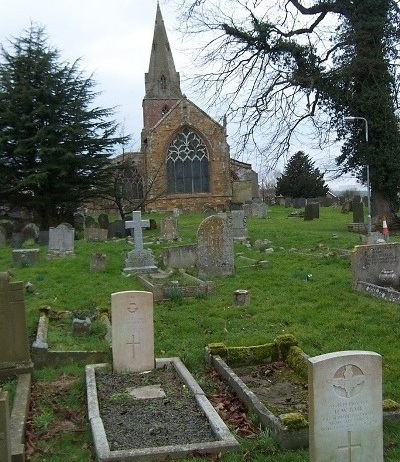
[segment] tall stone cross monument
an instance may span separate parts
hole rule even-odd
[[[150,250],[143,248],[143,240],[142,227],[149,227],[149,220],[142,220],[140,211],[132,211],[132,221],[125,221],[125,229],[131,229],[134,233],[134,249],[128,253],[125,265],[124,272],[143,273],[157,272],[153,256]]]

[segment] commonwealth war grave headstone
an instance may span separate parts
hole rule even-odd
[[[382,399],[382,373],[381,356],[375,352],[357,351],[342,351],[309,358],[309,438],[310,462],[383,462],[383,422]]]
[[[197,232],[197,264],[198,276],[201,278],[211,276],[227,276],[234,274],[234,263],[233,240],[231,221],[226,217],[218,215],[213,215],[202,221]]]
[[[153,369],[155,367],[154,348],[153,305],[153,295],[151,292],[139,291],[125,291],[111,294],[111,301],[112,331],[112,343],[113,365],[114,372],[139,372]]]

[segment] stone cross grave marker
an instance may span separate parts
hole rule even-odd
[[[8,393],[0,390],[0,461],[5,462],[11,462],[11,452],[10,431],[9,416]]]
[[[8,364],[11,366],[16,363],[30,363],[29,348],[26,322],[24,296],[24,289],[23,282],[10,282],[8,273],[2,272],[0,274],[0,364]]]
[[[132,211],[132,221],[125,221],[125,229],[133,230],[134,234],[134,244],[135,250],[143,250],[143,239],[142,228],[151,226],[149,220],[141,220],[141,211]]]
[[[115,372],[138,372],[155,369],[154,351],[153,305],[153,295],[151,292],[139,291],[126,291],[111,294],[112,337],[113,368]]]
[[[383,462],[383,421],[382,398],[382,368],[381,357],[378,353],[363,351],[342,351],[309,358],[309,438],[310,462]]]

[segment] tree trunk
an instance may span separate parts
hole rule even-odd
[[[371,199],[371,203],[372,221],[373,227],[375,226],[377,231],[382,231],[382,222],[385,216],[389,229],[393,226],[397,227],[396,223],[398,219],[396,215],[396,211],[392,207],[390,199],[383,193],[379,191],[373,191]]]

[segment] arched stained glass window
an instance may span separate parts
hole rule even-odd
[[[194,193],[209,192],[209,158],[207,148],[199,136],[188,128],[186,126],[175,138],[170,145],[168,149],[167,160],[167,177],[168,193]]]

